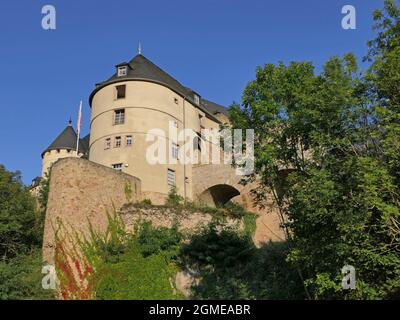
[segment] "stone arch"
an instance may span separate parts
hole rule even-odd
[[[239,183],[242,177],[237,175],[235,170],[232,166],[223,164],[212,164],[208,165],[204,165],[193,167],[193,193],[195,201],[212,206],[216,206],[224,204],[230,200],[242,194],[243,186]]]
[[[218,184],[210,187],[201,193],[198,197],[198,201],[209,206],[220,206],[226,204],[228,201],[237,196],[240,195],[240,191],[236,188],[230,185],[226,184]]]
[[[256,230],[253,239],[257,246],[261,246],[264,243],[271,241],[283,241],[285,236],[280,224],[280,217],[273,203],[273,198],[267,195],[268,199],[267,207],[263,208],[258,207],[254,200],[252,192],[258,185],[257,181],[244,185],[240,183],[243,177],[237,175],[235,170],[232,166],[224,164],[211,164],[207,165],[202,165],[194,166],[192,170],[193,187],[192,191],[194,201],[201,202],[211,206],[215,206],[215,203],[229,201],[235,202],[241,205],[248,211],[253,213],[257,216],[256,223]],[[281,174],[285,175],[288,172],[282,171]]]

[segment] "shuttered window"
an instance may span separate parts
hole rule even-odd
[[[126,94],[126,85],[118,85],[117,87],[116,85],[117,95],[117,99],[121,99],[125,98]]]
[[[168,185],[171,186],[175,186],[175,171],[170,169],[168,169],[167,175]]]

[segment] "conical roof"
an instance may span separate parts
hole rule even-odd
[[[89,104],[91,105],[94,95],[102,88],[110,84],[123,81],[132,80],[137,80],[154,82],[165,86],[176,92],[188,100],[196,105],[194,99],[194,95],[197,93],[191,89],[184,86],[166,72],[152,62],[141,54],[137,54],[129,63],[124,62],[116,66],[128,66],[126,76],[118,76],[117,71],[112,77],[105,81],[97,84],[96,88],[92,93],[89,99]],[[199,108],[214,120],[218,122],[220,121],[214,117],[212,112],[205,107],[205,105],[200,102]]]
[[[45,151],[42,152],[42,157],[47,152],[53,150],[62,149],[71,150],[75,151],[76,149],[77,134],[71,125],[68,125],[57,137],[48,147]],[[79,146],[79,151],[83,153],[87,151],[84,144],[82,143],[82,139],[80,139]]]

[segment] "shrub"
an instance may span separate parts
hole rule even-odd
[[[172,187],[169,193],[166,201],[166,205],[174,207],[179,206],[183,203],[184,198],[177,193],[176,187]]]
[[[229,216],[230,216],[233,218],[240,219],[244,217],[247,213],[247,211],[241,206],[240,205],[230,201],[224,205],[224,207],[226,210]]]
[[[135,226],[135,233],[129,236],[128,240],[124,245],[125,249],[123,254],[119,256],[118,260],[107,260],[99,267],[96,273],[95,284],[95,291],[97,299],[172,299],[183,298],[180,294],[176,292],[173,286],[175,276],[179,269],[174,261],[179,251],[182,235],[179,233],[176,225],[171,228],[154,228],[150,222],[142,222]]]
[[[141,202],[142,205],[152,205],[152,201],[151,200],[146,198],[147,199],[143,199]]]
[[[98,273],[95,289],[97,299],[130,299],[142,300],[155,299],[178,299],[183,297],[175,292],[171,284],[178,270],[177,266],[164,258],[163,254],[155,254],[144,257],[141,253],[139,247],[136,248],[132,247],[132,250],[124,254],[123,258],[117,263],[107,263],[102,266]]]
[[[0,261],[0,300],[29,300],[33,299],[38,300],[43,300],[54,299],[54,290],[46,290],[42,288],[41,283],[43,275],[41,272],[42,270],[42,253],[40,247],[27,254],[20,254],[16,257],[7,261]]]
[[[159,227],[161,228],[154,228],[150,222],[143,222],[139,227],[139,233],[137,237],[137,242],[139,246],[141,252],[144,257],[164,251],[168,250],[169,251],[176,252],[179,245],[182,240],[182,236],[178,229],[177,225],[175,225],[171,228]]]
[[[218,231],[222,225],[212,225],[205,229],[199,235],[192,237],[191,241],[182,248],[181,257],[181,264],[198,268],[200,281],[193,289],[193,298],[198,299],[304,299],[302,283],[296,271],[286,261],[288,247],[286,243],[269,243],[258,249],[254,246],[249,234],[226,228]]]

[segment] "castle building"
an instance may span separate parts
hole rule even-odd
[[[141,54],[137,54],[130,62],[124,62],[115,66],[115,72],[108,80],[98,83],[88,99],[91,110],[90,134],[80,140],[77,153],[76,148],[77,135],[70,123],[42,154],[42,177],[46,174],[53,163],[59,159],[67,157],[83,157],[91,161],[123,172],[139,178],[141,180],[143,196],[157,203],[162,201],[174,185],[181,196],[190,199],[194,198],[192,171],[194,164],[178,162],[180,142],[169,135],[172,126],[178,132],[189,128],[198,135],[193,140],[194,152],[199,152],[199,141],[202,129],[218,129],[220,125],[228,123],[228,111],[225,107],[202,98],[198,92],[184,86]],[[151,143],[157,140],[168,147],[168,160],[177,160],[151,164],[146,157],[146,151]],[[168,134],[167,135],[158,134],[158,129]]]
[[[284,235],[280,227],[281,221],[279,213],[268,202],[268,215],[262,213],[262,209],[255,205],[252,190],[258,186],[256,181],[244,186],[234,167],[224,161],[194,163],[186,160],[187,152],[203,160],[203,155],[212,153],[210,160],[215,158],[212,149],[217,150],[216,156],[220,160],[226,156],[220,148],[220,140],[207,136],[206,129],[218,129],[229,124],[228,109],[205,99],[197,92],[183,85],[139,53],[130,61],[116,65],[114,74],[108,79],[97,84],[89,98],[91,113],[89,134],[80,139],[70,123],[42,153],[42,178],[51,170],[43,246],[43,256],[46,262],[54,261],[54,224],[61,220],[76,232],[88,233],[91,227],[103,233],[107,225],[107,212],[113,208],[119,210],[131,202],[139,202],[149,199],[153,205],[163,205],[171,189],[175,187],[178,194],[186,199],[209,206],[219,206],[231,201],[242,205],[244,209],[257,215],[256,228],[254,239],[255,243],[283,240]],[[164,146],[166,161],[150,161],[148,155],[158,156]],[[187,218],[188,224],[205,222],[203,214]],[[40,190],[39,179],[34,179],[31,190],[32,194]],[[167,223],[171,217],[165,217],[165,222],[156,215],[151,217],[158,223]],[[161,206],[163,218],[165,213]]]

